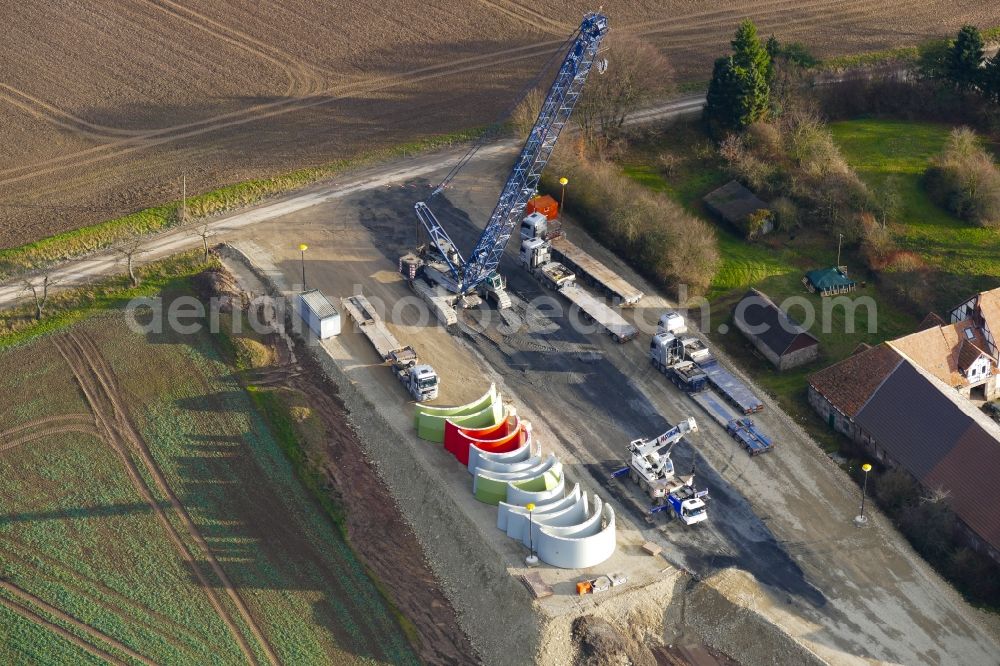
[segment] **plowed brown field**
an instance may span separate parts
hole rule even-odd
[[[11,246],[177,198],[181,173],[187,173],[190,191],[205,191],[227,183],[328,162],[364,150],[432,134],[454,131],[491,121],[579,21],[580,15],[594,3],[505,0],[351,3],[316,3],[299,0],[213,2],[209,0],[66,1],[42,0],[7,7],[0,31],[0,245]],[[912,43],[926,36],[952,31],[965,22],[986,26],[1000,23],[1000,8],[980,0],[805,0],[763,0],[754,3],[630,0],[605,7],[614,28],[649,40],[669,54],[681,80],[704,80],[739,20],[750,15],[765,33],[805,42],[823,56]]]

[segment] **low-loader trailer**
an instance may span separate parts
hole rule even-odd
[[[343,308],[355,321],[362,332],[372,345],[383,362],[387,362],[393,373],[412,397],[419,402],[437,399],[439,391],[439,379],[433,368],[428,364],[421,363],[416,351],[409,345],[403,346],[388,329],[368,299],[361,294],[342,298]]]

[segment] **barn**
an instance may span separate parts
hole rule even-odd
[[[733,316],[735,327],[750,340],[758,351],[779,370],[786,370],[811,362],[819,357],[819,341],[765,295],[756,289],[750,289],[747,293],[736,305]]]

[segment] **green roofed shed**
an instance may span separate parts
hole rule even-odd
[[[857,288],[857,282],[847,276],[846,272],[842,268],[832,267],[830,268],[809,271],[803,279],[803,283],[809,290],[822,296],[826,296],[850,292]]]

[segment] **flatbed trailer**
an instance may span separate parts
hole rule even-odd
[[[576,274],[577,279],[585,282],[614,300],[623,307],[636,305],[642,298],[644,294],[611,269],[578,246],[574,244],[563,235],[558,235],[549,240],[553,259],[563,264]]]
[[[752,456],[767,452],[773,449],[773,441],[761,432],[750,417],[743,418],[733,419],[727,426],[727,432]]]
[[[731,407],[713,392],[705,391],[705,392],[689,394],[692,399],[715,421],[724,428],[728,427],[729,423],[739,417],[734,408]]]
[[[717,392],[744,415],[755,413],[763,410],[764,406],[761,400],[743,383],[714,358],[695,362],[708,375],[708,381]]]
[[[360,294],[343,298],[342,303],[345,310],[357,323],[361,331],[369,340],[383,361],[391,360],[394,352],[401,350],[403,346],[388,329],[367,298]]]
[[[436,373],[430,365],[421,362],[415,350],[409,345],[403,346],[388,329],[370,302],[361,294],[342,298],[341,303],[347,315],[354,319],[362,333],[370,342],[383,362],[388,364],[393,373],[411,396],[419,402],[432,400],[438,397],[439,381]]]
[[[573,303],[579,307],[586,317],[602,326],[617,343],[624,343],[635,338],[639,333],[638,329],[627,321],[617,312],[603,302],[575,284],[565,284],[556,290]]]

